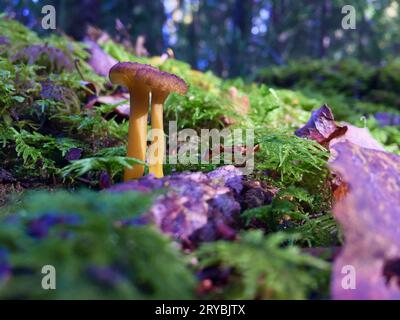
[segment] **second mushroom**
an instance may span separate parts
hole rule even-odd
[[[165,141],[163,127],[163,106],[165,101],[170,93],[186,94],[188,87],[185,81],[175,75],[161,71],[149,65],[127,62],[120,62],[111,68],[109,77],[112,83],[124,86],[127,88],[130,94],[130,114],[128,136],[127,156],[135,158],[142,161],[146,161],[147,133],[147,121],[149,108],[151,108],[151,114],[152,138],[148,160],[149,166],[149,173],[158,178],[163,177],[163,166],[165,147]],[[124,181],[140,178],[144,172],[144,165],[135,165],[131,168],[125,168]]]

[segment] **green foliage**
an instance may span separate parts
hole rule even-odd
[[[281,190],[272,200],[271,204],[247,210],[242,213],[242,217],[246,220],[247,225],[250,225],[258,221],[260,221],[267,225],[269,230],[276,231],[279,229],[285,229],[299,224],[308,219],[308,213],[314,204],[314,197],[308,193],[303,189],[294,187],[290,187]]]
[[[327,150],[314,141],[300,138],[290,133],[276,131],[270,132],[260,136],[257,140],[260,146],[260,151],[256,153],[257,170],[269,170],[278,173],[282,182],[288,185],[303,181],[306,175],[311,175],[317,179],[323,179],[326,175],[326,162],[328,158],[328,154]]]
[[[98,157],[86,158],[79,160],[74,161],[69,165],[65,167],[61,170],[63,177],[76,177],[81,176],[91,171],[105,171],[109,173],[113,177],[122,172],[126,167],[130,168],[133,164],[141,164],[145,165],[145,163],[139,160],[132,158],[128,157],[116,156],[110,156],[106,157]]]
[[[23,170],[23,172],[29,172],[30,175],[46,176],[49,174],[59,174],[59,168],[62,164],[62,159],[71,148],[77,148],[83,146],[80,142],[70,138],[56,138],[48,135],[44,135],[38,132],[32,132],[22,129],[18,132],[14,127],[4,129],[0,127],[0,138],[3,143],[3,147],[6,147],[8,144],[14,148],[17,156],[20,161],[21,166],[18,170],[14,168],[16,174],[19,170]]]
[[[30,169],[34,169],[38,161],[40,160],[43,169],[54,168],[54,162],[46,158],[43,154],[44,149],[39,149],[33,145],[36,144],[41,144],[45,142],[49,143],[49,142],[53,141],[51,137],[47,137],[35,132],[34,133],[30,133],[24,130],[19,132],[12,128],[14,132],[15,148],[18,157],[22,157],[25,168]]]
[[[319,193],[315,191],[309,191],[299,187],[289,186],[280,190],[277,195],[273,198],[271,203],[267,205],[247,210],[241,214],[247,226],[265,226],[266,230],[272,232],[280,231],[291,232],[295,232],[299,237],[298,242],[309,246],[327,246],[336,244],[337,240],[337,231],[335,222],[329,212],[331,200],[325,198]]]
[[[240,78],[233,81],[226,81],[225,86],[233,86],[239,89],[242,93],[248,96],[250,103],[250,109],[247,119],[242,120],[240,124],[250,128],[254,128],[258,131],[266,128],[275,129],[282,129],[284,128],[292,130],[301,126],[308,120],[311,111],[321,104],[321,100],[310,98],[298,91],[270,88],[263,84],[258,85],[254,83],[250,84],[245,84]]]
[[[84,61],[89,57],[84,45],[70,40],[63,36],[55,35],[41,40],[36,34],[14,21],[1,17],[0,22],[3,36],[10,42],[6,49],[0,45],[0,121],[5,124],[0,127],[0,137],[3,148],[0,154],[4,168],[11,171],[14,177],[47,179],[51,175],[57,176],[65,163],[64,157],[71,148],[79,147],[89,156],[93,155],[105,144],[115,144],[124,139],[127,133],[127,124],[117,124],[114,119],[106,120],[102,117],[101,110],[84,110],[87,97],[87,89],[83,83],[81,75],[88,81],[93,81],[98,89],[102,89],[106,79],[97,76]],[[79,73],[75,65],[75,61],[79,61]]]
[[[326,272],[325,277],[329,269],[326,262],[302,253],[298,247],[288,244],[288,242],[292,242],[296,238],[281,233],[277,233],[264,237],[263,232],[259,230],[245,232],[241,234],[240,240],[236,242],[219,241],[201,246],[197,253],[202,267],[209,267],[232,268],[229,284],[224,290],[223,294],[224,298],[239,299],[303,299],[308,297],[312,289],[317,289],[318,284],[316,280],[317,275]]]
[[[315,60],[307,61],[302,61],[292,62],[283,67],[274,67],[266,69],[260,71],[259,80],[268,84],[272,84],[281,87],[299,87],[304,88],[310,86],[315,89],[322,91],[328,94],[331,93],[340,92],[348,96],[353,96],[366,90],[367,82],[372,75],[373,69],[354,60],[340,61],[340,62],[324,60]]]
[[[24,106],[28,97],[36,95],[40,90],[40,85],[34,81],[36,72],[41,68],[32,64],[32,66],[13,64],[7,59],[0,56],[0,116],[8,123],[12,122],[9,113],[11,108],[14,107],[21,109],[21,105]]]
[[[9,140],[13,139],[14,132],[4,123],[2,124],[0,124],[0,143],[1,141],[2,148],[4,148]]]
[[[222,128],[222,123],[221,118],[225,115],[236,118],[229,104],[229,102],[221,97],[203,89],[193,86],[191,86],[188,93],[184,96],[172,95],[165,104],[165,113],[167,121],[176,120],[178,125],[178,129],[189,128],[200,130],[202,128]]]
[[[70,135],[78,137],[83,140],[88,142],[93,141],[91,142],[101,143],[101,140],[111,139],[122,140],[127,137],[128,129],[128,122],[118,123],[113,119],[107,120],[97,111],[101,111],[101,109],[95,108],[94,112],[91,110],[82,112],[78,115],[66,115],[60,114],[52,116],[52,119],[61,122],[65,127],[65,131]]]
[[[303,224],[299,226],[292,229],[291,231],[299,235],[297,242],[302,245],[309,247],[329,247],[338,245],[343,242],[343,238],[341,232],[337,223],[334,219],[331,214],[326,214],[315,218],[309,219]]]
[[[389,107],[399,108],[399,96],[395,89],[400,83],[400,78],[399,74],[400,62],[395,59],[382,67],[375,67],[361,63],[355,60],[330,61],[328,60],[313,60],[309,61],[298,61],[289,63],[287,66],[270,68],[261,70],[257,80],[269,85],[280,87],[300,89],[313,97],[317,97],[318,93],[324,97],[334,98],[337,94],[347,99],[347,104],[356,102],[356,99],[360,99],[365,102],[370,102],[385,105],[386,109]],[[333,106],[334,113],[343,111],[346,112],[344,105],[342,111],[336,103],[328,103]],[[362,109],[363,104],[358,103]],[[382,110],[382,105],[377,107]]]
[[[141,58],[137,57],[133,54],[128,52],[124,46],[115,42],[111,39],[102,44],[102,46],[103,50],[118,61],[127,61],[150,64],[149,63],[149,59],[145,58]]]
[[[33,44],[40,43],[41,41],[37,34],[24,26],[20,23],[15,20],[6,18],[4,16],[0,16],[0,25],[1,35],[7,38],[12,45],[12,48],[8,47],[8,51],[12,54],[14,53],[28,44]]]
[[[125,145],[124,145],[122,146],[113,147],[105,148],[101,149],[100,151],[96,153],[96,156],[101,157],[123,156],[127,154],[126,147]]]
[[[366,126],[370,131],[373,137],[385,146],[385,149],[390,152],[400,154],[400,126],[392,126],[380,127],[377,122],[374,118],[371,118],[366,121]]]
[[[8,261],[13,271],[10,278],[0,282],[0,297],[8,299],[18,298],[39,299],[187,299],[192,297],[194,279],[187,268],[183,258],[167,239],[149,226],[130,224],[124,225],[123,221],[137,217],[147,209],[152,197],[132,192],[119,194],[99,193],[84,191],[73,194],[61,191],[54,193],[34,193],[23,198],[21,206],[13,214],[3,218],[0,224],[0,248],[9,253]],[[43,290],[41,286],[43,276],[41,272],[43,265],[51,265],[56,268],[57,282],[57,290]],[[46,221],[54,221],[57,217],[62,219],[58,223],[45,225]],[[26,270],[26,272],[17,272],[17,270]]]
[[[375,71],[370,81],[370,87],[368,88],[370,91],[367,96],[369,100],[377,103],[381,103],[390,106],[394,106],[400,109],[400,97],[398,91],[400,84],[400,60],[398,59],[391,61],[380,68],[375,69]]]

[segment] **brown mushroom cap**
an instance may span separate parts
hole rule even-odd
[[[177,93],[182,95],[186,93],[188,89],[188,86],[185,81],[176,75],[161,71],[155,68],[144,68],[137,71],[136,78],[144,82],[146,86],[150,88],[150,91],[160,91],[168,93]]]
[[[188,87],[184,80],[177,76],[176,75],[161,71],[156,68],[149,65],[133,62],[120,62],[111,68],[109,75],[109,77],[112,83],[129,87],[133,87],[137,85],[140,85],[148,87],[149,91],[159,91],[171,93],[186,94]]]
[[[153,67],[149,65],[132,62],[119,62],[110,69],[109,76],[110,80],[113,84],[122,85],[129,88],[139,84],[144,81],[137,78],[137,73],[141,70],[149,70],[153,69],[158,70]]]

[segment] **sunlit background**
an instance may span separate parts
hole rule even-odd
[[[52,1],[30,0],[2,0],[0,6],[1,11],[21,21],[33,29],[40,31],[41,9],[44,4],[53,4],[57,11],[57,24],[58,28],[77,39],[83,39],[87,25],[96,26],[115,36],[116,34],[131,37],[133,44],[139,35],[146,38],[145,47],[150,55],[160,54],[170,47],[178,58],[188,62],[195,68],[202,70],[211,70],[224,77],[248,76],[261,67],[286,64],[291,61],[305,58],[314,59],[328,58],[333,59],[353,58],[379,65],[395,58],[400,48],[400,22],[398,1],[388,0],[259,0],[87,0],[56,0]],[[343,30],[340,23],[344,16],[341,11],[342,7],[349,4],[356,8],[356,30]]]

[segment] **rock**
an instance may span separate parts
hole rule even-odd
[[[232,166],[227,166],[206,174],[201,172],[187,173],[179,173],[159,179],[155,178],[151,175],[114,186],[108,189],[112,192],[135,191],[148,192],[166,189],[165,193],[157,197],[153,205],[149,210],[147,214],[152,222],[156,224],[162,231],[190,246],[195,245],[199,242],[221,239],[231,239],[235,237],[238,217],[241,210],[240,204],[236,198],[242,190],[241,181],[243,177],[241,171]]]

